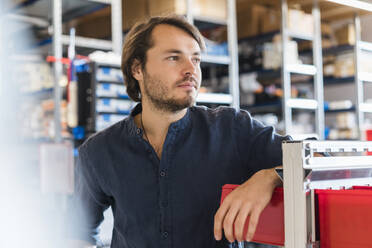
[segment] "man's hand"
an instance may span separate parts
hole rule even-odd
[[[281,184],[280,180],[274,169],[267,169],[256,172],[251,178],[231,192],[224,200],[217,212],[214,219],[214,235],[216,240],[221,240],[222,236],[222,229],[224,229],[225,236],[230,242],[234,242],[236,240],[240,242],[244,240],[251,241],[254,235],[259,218],[260,215],[263,210],[270,201],[275,187]],[[250,217],[247,236],[243,237],[244,226],[248,215]]]

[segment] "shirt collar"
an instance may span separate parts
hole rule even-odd
[[[142,104],[138,103],[131,111],[130,115],[127,119],[126,124],[127,133],[130,135],[134,136],[138,135],[142,135],[142,129],[138,128],[135,123],[134,120],[134,116],[142,112]],[[190,110],[194,107],[189,107],[191,108],[187,108],[187,111],[185,115],[179,120],[175,122],[171,123],[170,128],[169,126],[170,131],[176,131],[185,129],[190,123]]]

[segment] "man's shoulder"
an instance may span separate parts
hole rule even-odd
[[[95,152],[99,151],[103,149],[111,143],[112,143],[113,139],[120,139],[126,135],[124,135],[126,124],[127,120],[128,122],[128,117],[127,117],[122,120],[98,132],[91,135],[79,148],[80,151],[84,150],[86,152]]]
[[[226,106],[220,106],[216,108],[209,108],[205,106],[194,106],[192,107],[191,108],[192,112],[194,112],[198,115],[200,116],[204,116],[209,119],[213,120],[226,119],[235,120],[241,116],[245,116],[250,117],[250,115],[247,111],[243,110],[239,110],[239,111],[234,108]]]

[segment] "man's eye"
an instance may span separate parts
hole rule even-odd
[[[174,61],[178,60],[178,56],[171,56],[166,59],[170,61]]]
[[[196,64],[200,63],[201,59],[199,58],[193,58],[194,63],[198,63]]]

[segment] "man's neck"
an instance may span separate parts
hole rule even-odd
[[[158,109],[154,106],[146,101],[142,101],[142,113],[135,117],[135,121],[138,127],[140,127],[144,130],[144,134],[143,138],[147,139],[147,140],[153,147],[159,158],[161,159],[162,149],[164,143],[167,135],[170,124],[179,120],[184,117],[187,112],[187,108],[177,112],[170,112]]]
[[[179,120],[184,117],[188,109],[186,108],[177,112],[171,112],[159,109],[154,106],[150,103],[146,102],[142,102],[142,123],[145,129],[146,135],[153,137],[158,137],[166,135],[170,124]]]

